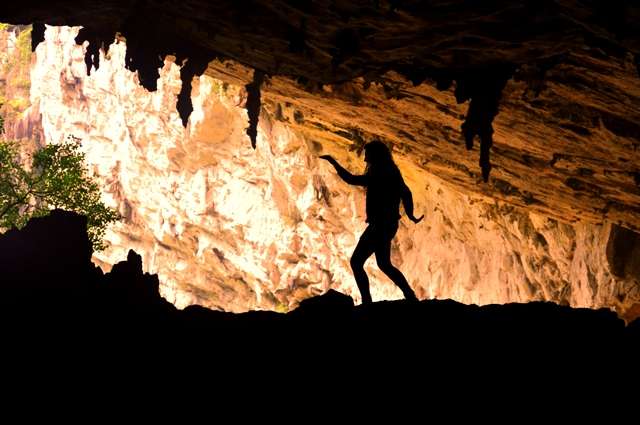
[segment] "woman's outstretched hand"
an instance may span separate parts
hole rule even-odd
[[[418,223],[424,218],[424,215],[420,216],[422,217],[417,218],[413,216],[408,217],[413,221],[413,222],[417,224]]]
[[[323,155],[318,158],[323,159],[333,164],[334,163],[336,162],[334,158],[330,155]]]

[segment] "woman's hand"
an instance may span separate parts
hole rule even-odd
[[[417,224],[418,223],[424,218],[424,215],[420,216],[422,217],[417,218],[413,216],[411,216],[409,217],[411,221],[412,221]]]
[[[323,155],[318,158],[323,159],[331,163],[332,164],[333,164],[337,161],[330,155]]]

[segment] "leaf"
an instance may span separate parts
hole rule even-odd
[[[31,169],[25,169],[20,165],[17,144],[10,142],[0,142],[0,228],[19,228],[25,225],[31,217],[46,215],[51,209],[60,208],[87,216],[87,230],[94,252],[106,248],[103,239],[108,225],[120,219],[118,212],[102,203],[98,184],[88,174],[84,162],[85,158],[77,143],[51,144],[40,149],[33,155]]]

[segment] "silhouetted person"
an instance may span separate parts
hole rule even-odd
[[[374,252],[379,269],[388,276],[402,291],[406,299],[416,301],[416,296],[401,272],[391,264],[390,255],[391,242],[398,229],[399,211],[399,205],[402,200],[406,214],[415,223],[419,222],[425,217],[415,218],[413,214],[413,203],[411,191],[406,184],[386,145],[379,141],[374,141],[365,145],[365,160],[367,167],[364,175],[353,175],[338,164],[336,160],[329,155],[319,156],[332,164],[341,178],[348,184],[366,187],[366,210],[368,226],[362,235],[354,251],[350,261],[353,272],[362,297],[363,304],[371,303],[372,299],[370,294],[368,277],[364,269],[364,263]]]

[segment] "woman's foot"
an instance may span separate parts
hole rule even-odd
[[[406,300],[411,303],[418,303],[419,301],[419,300],[413,291],[410,293],[405,293],[404,295]]]

